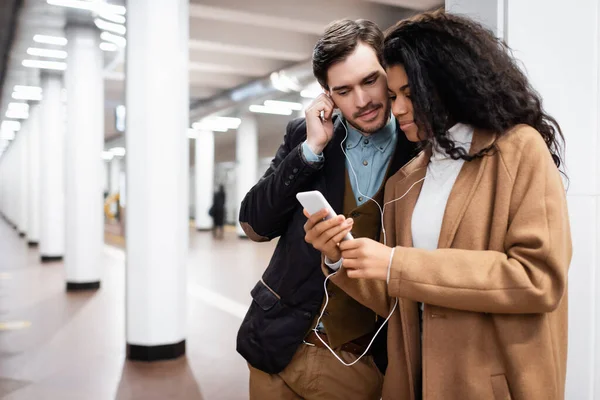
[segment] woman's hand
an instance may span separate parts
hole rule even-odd
[[[371,239],[363,238],[342,242],[339,246],[342,253],[342,257],[344,258],[343,267],[346,268],[348,277],[358,279],[373,279],[386,281],[392,248],[386,246]]]

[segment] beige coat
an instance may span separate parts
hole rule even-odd
[[[348,279],[344,269],[331,280],[352,296],[381,315],[387,316],[397,297],[398,306],[389,322],[388,341],[389,363],[385,379],[383,399],[418,399],[421,385],[424,400],[562,400],[564,396],[567,350],[567,274],[572,252],[566,197],[561,177],[540,134],[529,126],[519,125],[499,139],[490,155],[464,164],[451,193],[445,212],[437,250],[429,251],[412,248],[411,217],[422,183],[413,188],[406,197],[386,208],[384,219],[389,243],[397,246],[392,266],[389,288],[384,282]],[[430,152],[423,152],[386,182],[385,202],[401,197],[413,183],[425,177]],[[491,144],[495,136],[476,130],[471,148],[471,154]],[[422,344],[419,326],[418,302],[424,302]]]

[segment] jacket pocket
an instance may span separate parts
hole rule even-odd
[[[512,400],[507,380],[504,374],[497,375],[491,376],[491,382],[495,400]]]
[[[281,297],[263,282],[262,278],[255,286],[251,291],[251,295],[254,301],[259,305],[262,310],[267,311],[274,307]]]

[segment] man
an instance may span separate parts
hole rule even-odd
[[[240,210],[240,223],[250,240],[267,241],[280,236],[277,247],[266,271],[251,293],[254,300],[238,333],[237,350],[250,363],[250,399],[379,399],[381,395],[382,375],[370,352],[350,368],[342,365],[316,336],[312,329],[316,327],[320,336],[347,364],[355,361],[366,349],[383,318],[361,305],[332,284],[328,284],[329,303],[321,324],[316,324],[324,299],[323,276],[320,253],[304,240],[306,218],[295,196],[300,191],[320,190],[336,212],[352,218],[347,227],[355,237],[379,238],[380,216],[378,208],[369,198],[381,199],[385,180],[406,163],[414,153],[414,148],[399,129],[390,113],[386,76],[381,64],[383,34],[373,22],[342,20],[331,24],[316,45],[313,54],[313,71],[325,93],[316,98],[306,110],[306,117],[289,122],[284,140],[267,172],[245,197]],[[343,116],[334,115],[334,108],[338,108]],[[385,344],[385,331],[378,338]]]

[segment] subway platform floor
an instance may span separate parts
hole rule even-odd
[[[255,243],[237,238],[236,233],[228,229],[224,241],[214,240],[210,233],[191,230],[188,263],[188,312],[187,355],[177,360],[151,363],[127,361],[125,355],[125,257],[123,249],[105,244],[103,255],[104,271],[100,290],[87,293],[66,293],[63,262],[41,264],[37,248],[31,248],[4,220],[0,220],[0,400],[87,400],[132,399],[157,400],[171,399],[234,400],[248,398],[248,370],[245,362],[234,349],[237,330],[251,300],[249,293],[267,264],[276,243]]]

